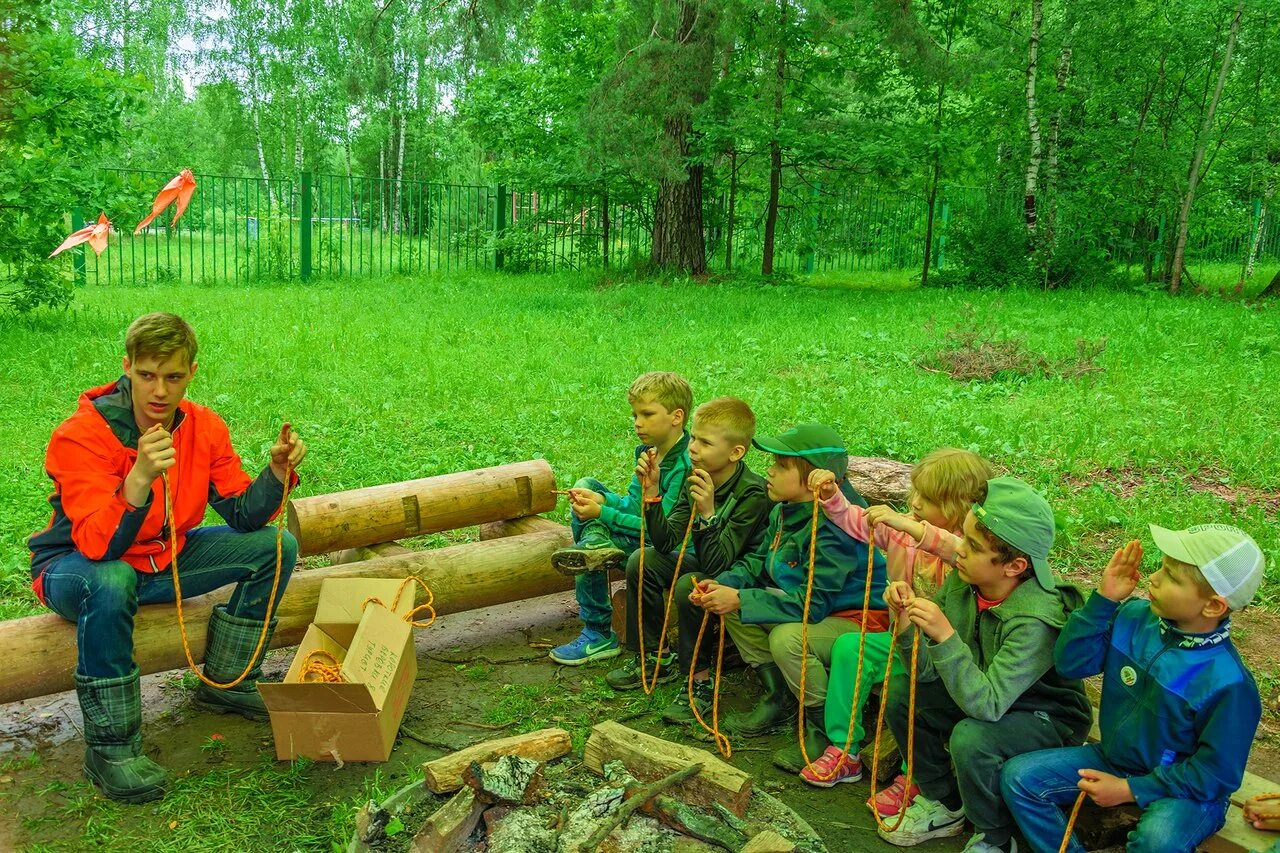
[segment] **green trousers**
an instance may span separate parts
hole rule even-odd
[[[865,735],[861,712],[873,687],[882,683],[886,667],[892,648],[892,632],[885,631],[862,634],[858,632],[846,633],[836,638],[831,651],[830,671],[825,702],[826,734],[833,744],[842,748],[849,735],[849,725],[852,716],[853,732],[850,753],[856,754]],[[862,677],[855,697],[859,650],[865,637]]]

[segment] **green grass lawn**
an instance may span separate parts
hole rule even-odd
[[[891,277],[877,277],[866,290],[832,279],[820,286],[633,282],[602,283],[598,277],[489,275],[270,287],[83,288],[73,311],[0,324],[0,455],[0,618],[38,612],[27,586],[26,537],[48,521],[42,453],[51,429],[72,410],[79,390],[118,377],[124,327],[139,312],[177,310],[193,322],[201,338],[200,369],[190,395],[222,413],[250,470],[258,469],[281,420],[291,420],[311,445],[302,493],[314,494],[544,456],[564,482],[588,473],[623,486],[633,443],[624,391],[634,375],[649,369],[675,369],[690,378],[697,400],[733,393],[749,400],[766,432],[811,419],[829,422],[844,435],[852,453],[914,460],[939,445],[969,447],[1048,492],[1059,518],[1059,565],[1092,572],[1102,551],[1156,523],[1177,526],[1218,519],[1249,528],[1271,556],[1280,548],[1276,499],[1280,489],[1280,414],[1272,399],[1280,381],[1280,312],[1209,298],[1170,299],[1160,294],[1115,291],[986,293],[904,289]],[[1108,338],[1101,372],[1073,380],[1036,377],[965,383],[919,369],[916,360],[938,349],[951,326],[975,322],[1024,339],[1029,348],[1058,359],[1074,352],[1076,338]],[[1264,589],[1264,602],[1280,601],[1275,577]],[[753,452],[749,464],[763,469],[766,459]]]
[[[82,289],[73,311],[0,324],[0,619],[40,612],[29,590],[25,538],[48,520],[42,453],[51,429],[73,409],[78,391],[118,377],[124,327],[141,312],[169,308],[191,319],[201,337],[200,367],[190,395],[222,413],[250,470],[260,467],[281,420],[291,420],[310,444],[302,494],[320,493],[544,456],[564,483],[586,473],[623,486],[633,444],[624,389],[644,369],[674,369],[689,377],[698,400],[731,393],[749,400],[766,432],[807,420],[825,420],[840,429],[853,453],[913,460],[941,444],[972,448],[1047,492],[1060,522],[1056,565],[1078,579],[1095,575],[1109,549],[1155,522],[1178,527],[1209,520],[1236,523],[1251,531],[1268,553],[1272,573],[1280,540],[1280,416],[1273,399],[1280,382],[1280,311],[1210,298],[1173,298],[1145,291],[985,293],[911,289],[907,278],[887,273],[854,277],[826,274],[800,284],[605,282],[598,277],[481,275],[271,287],[196,286]],[[379,767],[337,779],[327,767],[241,759],[232,767],[178,766],[174,792],[143,814],[101,799],[81,780],[49,776],[4,796],[41,784],[52,805],[24,819],[25,830],[51,850],[78,836],[119,849],[235,848],[235,840],[270,835],[291,849],[342,850],[358,804],[388,785]],[[963,383],[920,368],[957,324],[995,330],[1054,360],[1070,358],[1079,339],[1108,338],[1097,372],[1072,380],[1036,376]],[[524,684],[489,709],[486,721],[534,726],[598,711],[592,692],[564,694]],[[1263,591],[1263,606],[1280,605],[1280,577],[1273,574]],[[18,772],[20,750],[0,770]],[[754,452],[748,462],[762,470],[766,459]]]

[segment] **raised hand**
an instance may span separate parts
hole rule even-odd
[[[1099,593],[1112,601],[1121,602],[1133,592],[1139,580],[1139,568],[1143,555],[1141,543],[1137,540],[1132,540],[1123,547],[1116,550],[1102,574],[1098,589]]]

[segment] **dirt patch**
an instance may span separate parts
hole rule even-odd
[[[1268,515],[1280,516],[1280,491],[1233,482],[1229,472],[1217,466],[1203,466],[1193,469],[1184,469],[1167,467],[1146,469],[1131,465],[1117,467],[1104,466],[1093,468],[1079,474],[1065,474],[1062,480],[1073,492],[1096,486],[1123,498],[1130,498],[1144,486],[1177,480],[1189,490],[1213,495],[1232,505],[1261,506]]]
[[[616,693],[603,684],[602,675],[615,661],[579,668],[558,666],[545,658],[544,644],[564,642],[578,631],[571,595],[558,595],[488,610],[448,615],[418,637],[420,674],[392,760],[383,764],[289,765],[275,761],[268,726],[204,713],[191,704],[189,680],[178,673],[144,678],[145,740],[149,754],[178,777],[175,793],[159,803],[125,809],[105,804],[80,777],[79,711],[72,693],[0,707],[0,800],[4,804],[0,835],[6,850],[40,843],[50,849],[286,849],[329,851],[331,842],[349,839],[350,816],[375,788],[387,794],[421,775],[421,762],[499,735],[559,724],[572,732],[575,750],[565,761],[579,761],[589,727],[602,719],[618,719],[639,730],[710,749],[705,739],[661,723],[661,713],[683,688],[664,684],[652,698],[638,692]],[[864,802],[870,792],[869,779],[828,790],[814,789],[772,765],[772,753],[793,742],[793,732],[735,741],[732,763],[753,775],[757,789],[776,796],[812,826],[834,853],[885,850]],[[1237,618],[1237,639],[1244,657],[1257,672],[1268,711],[1249,765],[1253,772],[1280,780],[1280,670],[1268,657],[1280,627],[1280,616],[1246,611]],[[749,705],[757,689],[754,677],[740,670],[726,675],[723,712]],[[247,821],[253,803],[286,796],[277,823]],[[268,677],[280,677],[288,665],[289,651],[273,653],[266,666]],[[924,845],[926,851],[959,851],[964,836]],[[239,811],[241,819],[230,829],[226,817]],[[216,733],[225,747],[207,748]],[[184,804],[182,796],[211,802]]]
[[[943,332],[943,347],[916,360],[916,366],[928,372],[944,374],[957,381],[967,382],[976,381],[983,382],[1030,378],[1048,378],[1073,379],[1104,371],[1097,361],[1107,347],[1107,339],[1089,340],[1077,338],[1073,355],[1057,359],[1032,351],[1025,337],[1003,332],[993,320],[979,318],[973,306],[965,305],[958,323]],[[926,331],[936,334],[936,329],[926,325]]]

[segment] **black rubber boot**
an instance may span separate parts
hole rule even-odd
[[[263,626],[260,620],[235,617],[227,613],[224,605],[218,605],[214,609],[209,622],[204,667],[204,675],[215,682],[228,683],[240,676],[258,645]],[[261,675],[261,664],[279,620],[273,619],[267,629],[267,635],[246,677],[232,689],[221,689],[210,687],[202,681],[196,691],[196,702],[207,710],[219,713],[235,713],[253,720],[267,720],[269,715],[255,684]]]
[[[754,708],[748,711],[729,714],[723,719],[723,727],[726,732],[747,737],[754,737],[767,734],[794,721],[798,711],[798,705],[779,668],[775,663],[760,664],[755,670],[764,690],[764,694]]]
[[[810,761],[814,761],[823,754],[831,743],[826,734],[825,727],[825,710],[823,706],[810,707],[805,708],[805,748]],[[807,765],[798,743],[793,744],[775,753],[772,762],[781,769],[798,774]]]
[[[163,797],[168,782],[165,770],[142,753],[141,726],[141,702],[139,672],[136,666],[131,674],[116,678],[92,678],[75,674],[76,689],[83,715],[83,727],[86,746],[84,772],[109,798],[126,803],[141,803]]]

